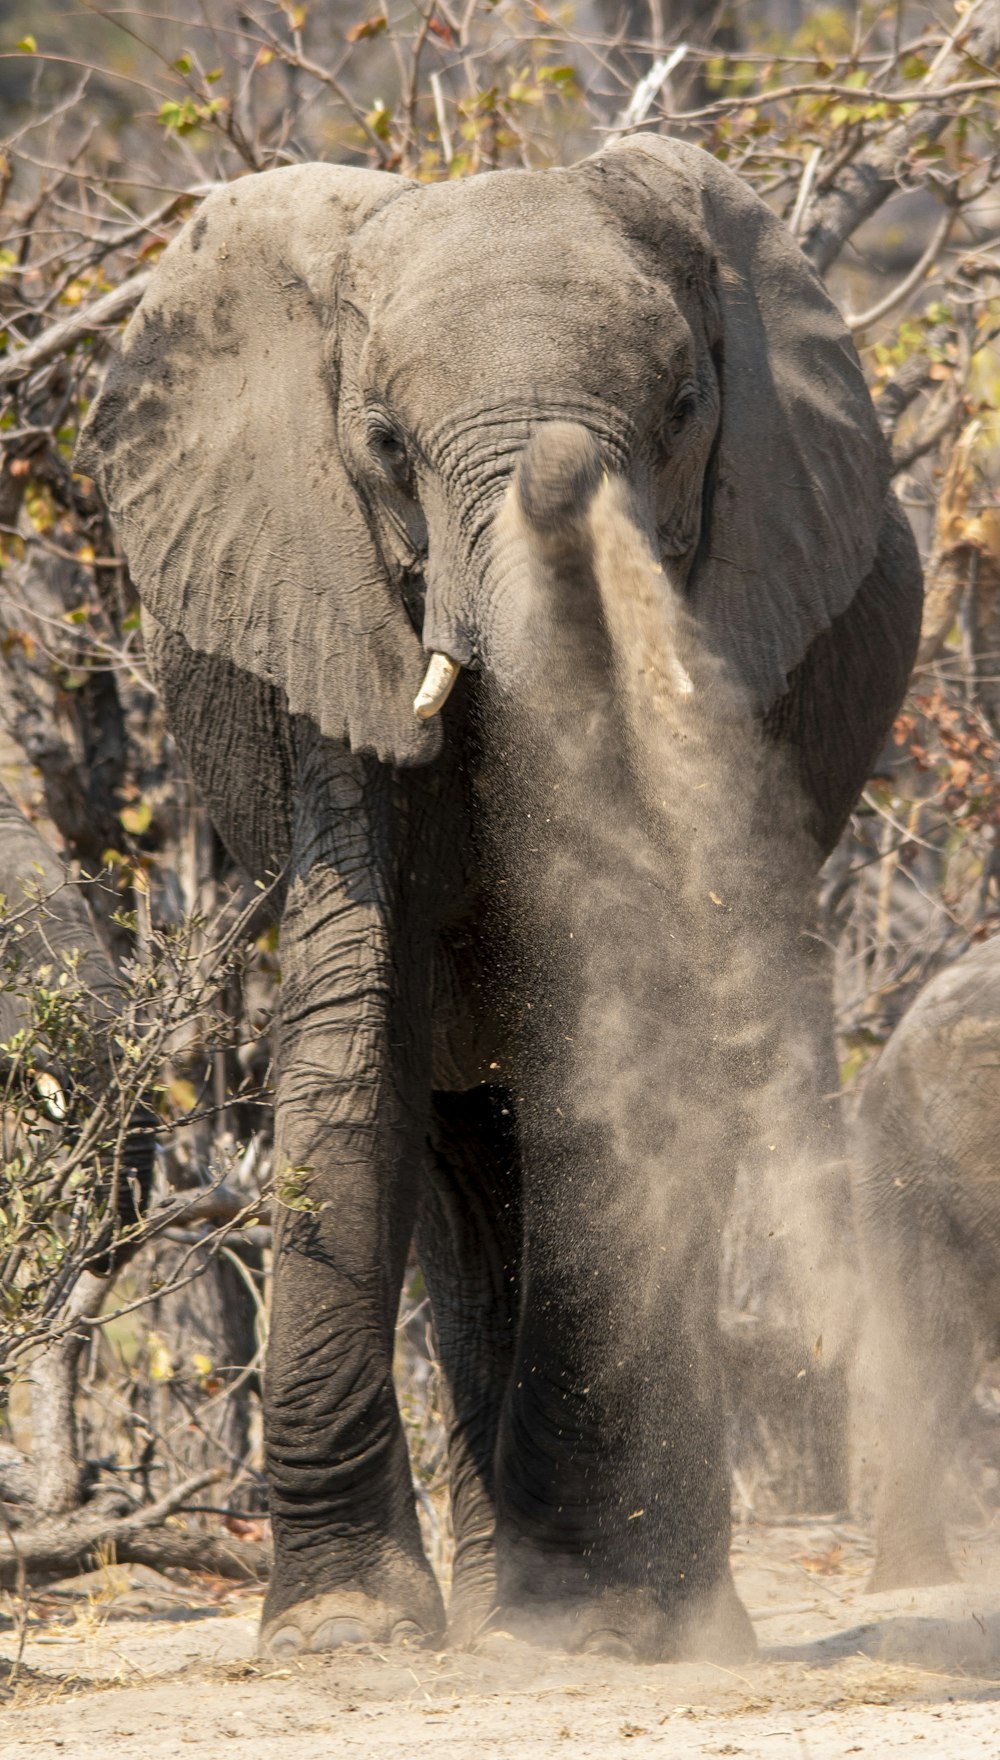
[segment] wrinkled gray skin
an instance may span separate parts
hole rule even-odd
[[[872,1590],[950,1581],[956,1574],[947,1550],[942,1504],[944,1474],[981,1368],[1000,1348],[1000,936],[966,953],[928,985],[897,1027],[866,1087],[854,1129],[855,1203],[865,1278],[866,1318],[863,1362],[874,1400],[875,1462],[879,1477]]]
[[[645,136],[569,170],[498,174],[434,188],[338,166],[301,166],[245,179],[212,196],[165,255],[90,417],[80,459],[109,499],[147,613],[169,718],[223,837],[254,874],[284,869],[278,1154],[311,1174],[315,1212],[285,1216],[277,1259],[266,1400],[267,1457],[276,1552],[262,1638],[276,1652],[440,1632],[444,1610],[420,1542],[391,1372],[393,1324],[413,1227],[430,1289],[445,1383],[457,1556],[448,1628],[455,1640],[536,1614],[567,1642],[659,1656],[745,1653],[753,1637],[728,1573],[729,1492],[718,1384],[714,1196],[689,1195],[696,1261],[662,1283],[623,1384],[609,1387],[592,1360],[603,1301],[630,1312],[629,1191],[606,1188],[594,1127],[568,1117],[534,1154],[517,1120],[559,1087],[563,1033],[553,1033],[544,1070],[521,1054],[517,1029],[532,994],[559,995],[566,938],[522,931],[515,962],[480,841],[479,754],[490,739],[489,680],[515,707],[525,674],[526,605],[544,578],[591,633],[588,682],[615,693],[579,531],[603,472],[628,481],[633,512],[706,643],[723,654],[775,740],[790,750],[811,804],[817,859],[834,841],[902,694],[916,639],[921,586],[912,539],[888,492],[888,465],[855,354],[827,297],[778,223],[738,179],[698,150]],[[433,651],[471,667],[439,717],[418,722],[412,704]],[[646,1458],[629,1439],[655,1398],[664,1443]],[[565,676],[552,708],[563,731],[590,708]],[[585,1242],[593,1281],[557,1276],[568,1240]],[[516,776],[516,715],[501,743]],[[698,1339],[699,1384],[684,1336]]]

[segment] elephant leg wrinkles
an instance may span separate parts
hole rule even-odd
[[[330,1647],[338,1642],[433,1633],[444,1623],[440,1595],[421,1546],[406,1448],[392,1380],[394,1325],[417,1197],[429,1095],[430,906],[426,893],[433,866],[423,855],[416,789],[371,761],[354,758],[317,739],[303,741],[288,897],[281,933],[282,985],[277,1108],[277,1188],[288,1192],[278,1227],[272,1325],[267,1368],[267,1456],[275,1546],[274,1573],[264,1613],[261,1643],[275,1651]]]

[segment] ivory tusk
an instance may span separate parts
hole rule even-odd
[[[452,690],[461,670],[460,665],[449,656],[442,653],[433,653],[430,659],[421,688],[414,701],[414,713],[419,720],[427,720],[433,717],[440,711]]]

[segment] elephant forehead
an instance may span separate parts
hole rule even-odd
[[[365,373],[397,407],[440,416],[444,405],[500,391],[512,382],[562,381],[599,398],[615,383],[618,401],[634,402],[658,375],[683,370],[690,355],[690,331],[668,281],[630,251],[618,225],[568,173],[498,173],[456,185],[434,186],[378,215],[359,235],[350,270],[357,302],[368,318]]]

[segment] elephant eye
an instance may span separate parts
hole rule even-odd
[[[410,465],[404,440],[399,431],[383,413],[369,413],[366,438],[369,451],[389,478],[400,487],[408,488],[410,480]]]
[[[677,434],[695,414],[697,409],[697,393],[694,385],[688,384],[683,387],[674,400],[668,413],[668,427],[672,433]]]

